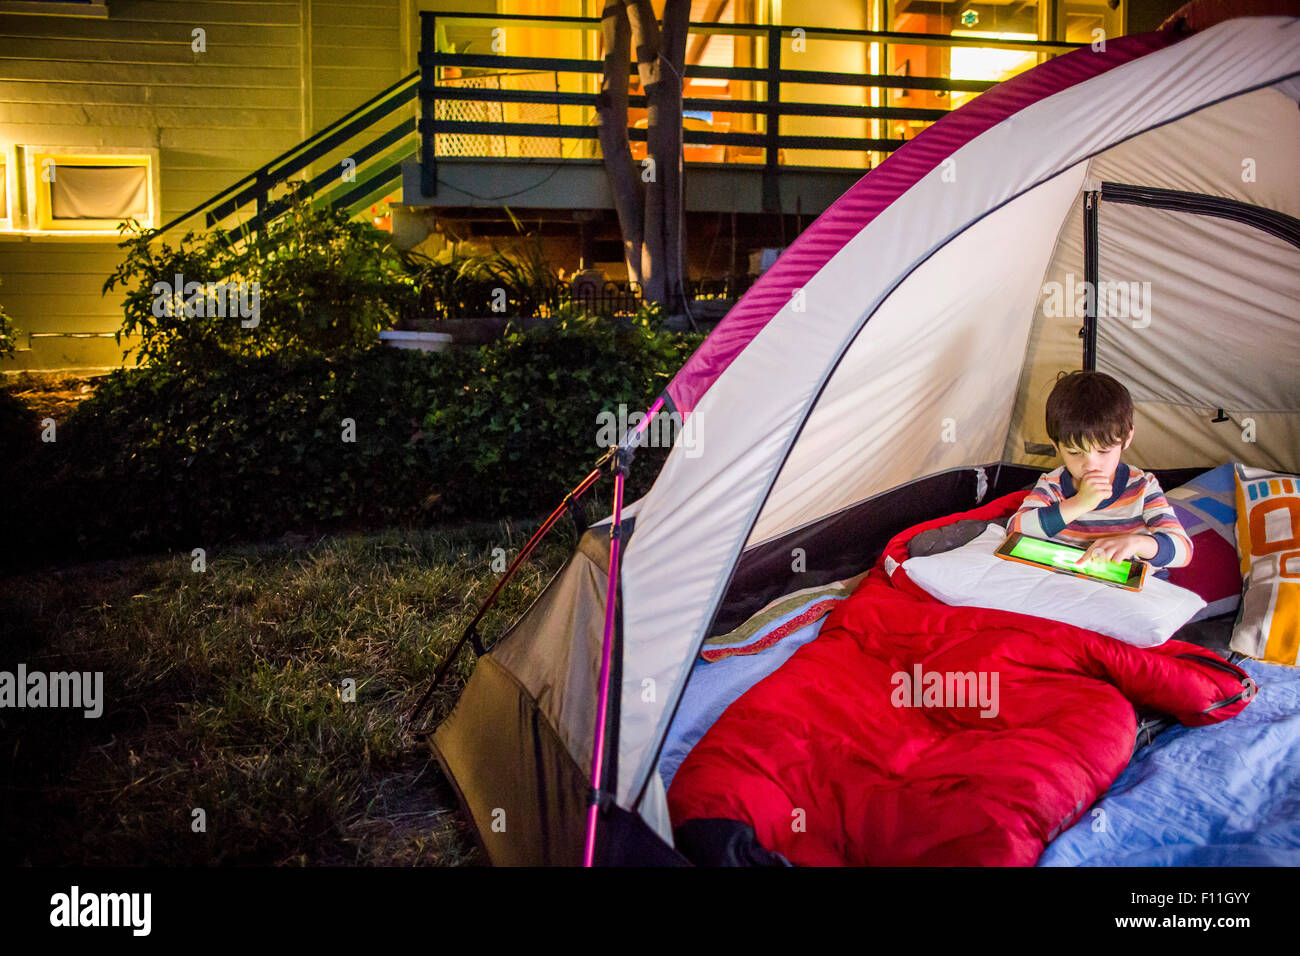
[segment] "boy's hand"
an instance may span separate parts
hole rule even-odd
[[[1099,504],[1110,496],[1112,492],[1112,478],[1101,471],[1089,471],[1082,476],[1075,494],[1071,500],[1081,509],[1081,514],[1094,510]]]
[[[1133,557],[1144,558],[1154,557],[1158,549],[1158,542],[1151,535],[1138,533],[1107,536],[1093,541],[1077,561],[1078,565],[1085,565],[1095,560],[1123,561]]]

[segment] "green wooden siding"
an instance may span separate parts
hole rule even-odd
[[[413,70],[419,29],[411,0],[213,0],[179,3],[168,0],[113,0],[108,19],[0,14],[0,146],[14,164],[16,145],[158,150],[160,221],[164,223],[196,206]],[[122,258],[114,235],[101,238],[0,235],[0,302],[24,333],[107,333],[121,326],[120,291],[101,297],[100,287]],[[87,368],[120,365],[121,349],[111,338],[40,337],[3,369]],[[191,50],[192,29],[206,30],[206,53]]]

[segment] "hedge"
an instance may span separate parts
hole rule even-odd
[[[597,415],[625,403],[629,411],[643,410],[702,339],[653,330],[642,323],[619,329],[604,320],[569,319],[473,349],[431,354],[378,347],[345,357],[232,356],[201,374],[160,366],[117,370],[57,426],[56,439],[16,453],[18,478],[3,501],[17,565],[171,548],[186,550],[234,540],[265,540],[293,531],[307,532],[529,514],[554,506],[599,458]],[[632,497],[648,489],[666,450],[641,450],[628,485]]]

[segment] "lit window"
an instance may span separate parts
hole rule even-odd
[[[735,36],[730,34],[695,34],[688,38],[687,64],[714,67],[735,67]],[[735,5],[729,0],[722,0],[722,4],[703,2],[692,3],[691,21],[714,22],[722,25],[735,23]],[[725,79],[695,77],[689,81],[689,85],[696,88],[715,88],[723,90],[728,88],[730,81]]]
[[[157,204],[154,194],[152,157],[147,154],[88,154],[56,153],[30,150],[27,173],[33,200],[29,220],[31,228],[41,231],[102,231],[116,233],[120,222],[135,218],[144,226],[154,226]]]
[[[1038,64],[1039,58],[1037,53],[1004,48],[954,47],[951,52],[950,78],[957,79],[1001,82]],[[952,37],[981,37],[990,39],[1016,41],[1033,41],[1038,39],[1037,34],[1003,32],[999,33],[964,30],[952,30]],[[965,93],[953,95],[953,104],[955,108],[974,98],[977,94]]]

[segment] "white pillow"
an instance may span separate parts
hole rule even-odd
[[[911,580],[935,598],[949,605],[979,607],[1017,612],[1070,624],[1105,634],[1140,648],[1162,644],[1206,604],[1196,593],[1152,576],[1150,570],[1142,590],[1135,592],[1006,560],[993,554],[1005,538],[1006,530],[992,523],[979,536],[960,548],[930,556],[909,558],[901,565]]]

